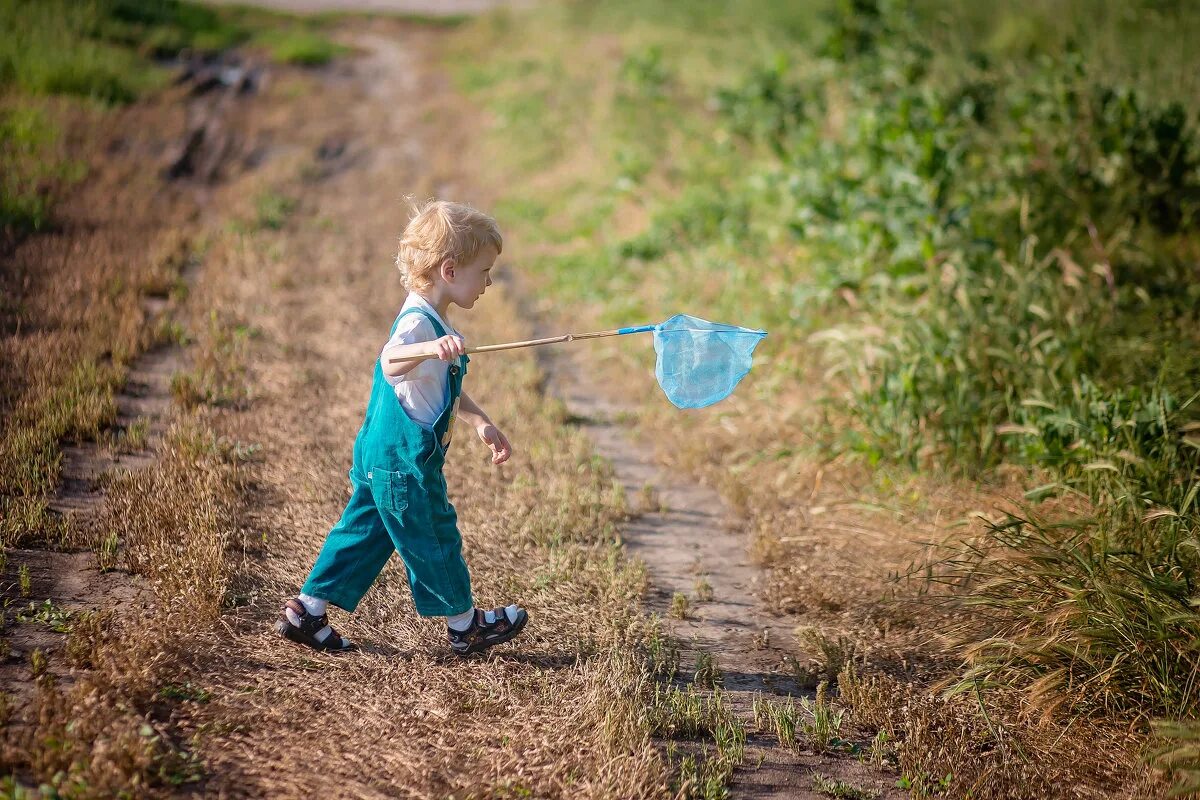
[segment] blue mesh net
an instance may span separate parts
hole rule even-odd
[[[751,368],[753,351],[767,332],[707,321],[681,313],[654,327],[654,346],[657,354],[656,377],[667,398],[679,408],[703,408],[727,397]]]

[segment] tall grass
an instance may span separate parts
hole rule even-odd
[[[968,548],[953,576],[974,586],[963,599],[967,666],[960,689],[990,684],[1027,685],[1031,702],[1045,714],[1067,705],[1076,713],[1095,709],[1127,715],[1191,716],[1200,690],[1200,658],[1194,646],[1200,631],[1200,618],[1193,606],[1199,552],[1194,521],[1166,514],[1133,526],[1113,526],[1097,519],[1061,522],[1015,518],[993,526]]]

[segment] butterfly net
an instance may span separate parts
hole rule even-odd
[[[654,328],[654,345],[657,356],[656,377],[667,398],[679,408],[703,408],[727,397],[751,368],[753,350],[766,335],[764,331],[717,323],[682,314],[673,317]]]

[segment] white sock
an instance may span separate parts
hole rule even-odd
[[[316,616],[320,616],[326,613],[328,602],[327,600],[314,597],[302,593],[297,595],[297,599],[304,605],[309,614]]]
[[[512,602],[511,606],[504,606],[504,615],[511,622],[516,620],[517,614],[522,609]],[[484,612],[484,620],[490,626],[496,619],[496,612]]]
[[[313,616],[320,616],[324,614],[328,605],[328,601],[300,593],[297,598],[304,606],[306,611]],[[314,639],[319,642],[323,641],[331,634],[332,628],[329,624],[314,634]],[[296,626],[300,625],[300,616],[290,609],[286,609],[285,613],[289,621]]]
[[[476,609],[472,609],[462,614],[446,618],[448,626],[455,631],[462,632],[469,628],[474,618]],[[518,615],[520,609],[515,603],[503,609],[505,616],[510,623],[514,622]],[[496,615],[494,611],[490,610],[484,612],[485,623],[492,624],[496,622]]]
[[[467,630],[470,626],[475,616],[475,609],[473,608],[461,614],[446,617],[447,625],[453,630],[460,632]]]

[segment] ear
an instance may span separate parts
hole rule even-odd
[[[455,276],[456,263],[453,258],[446,258],[439,264],[439,272],[442,278],[448,282],[452,282]]]

